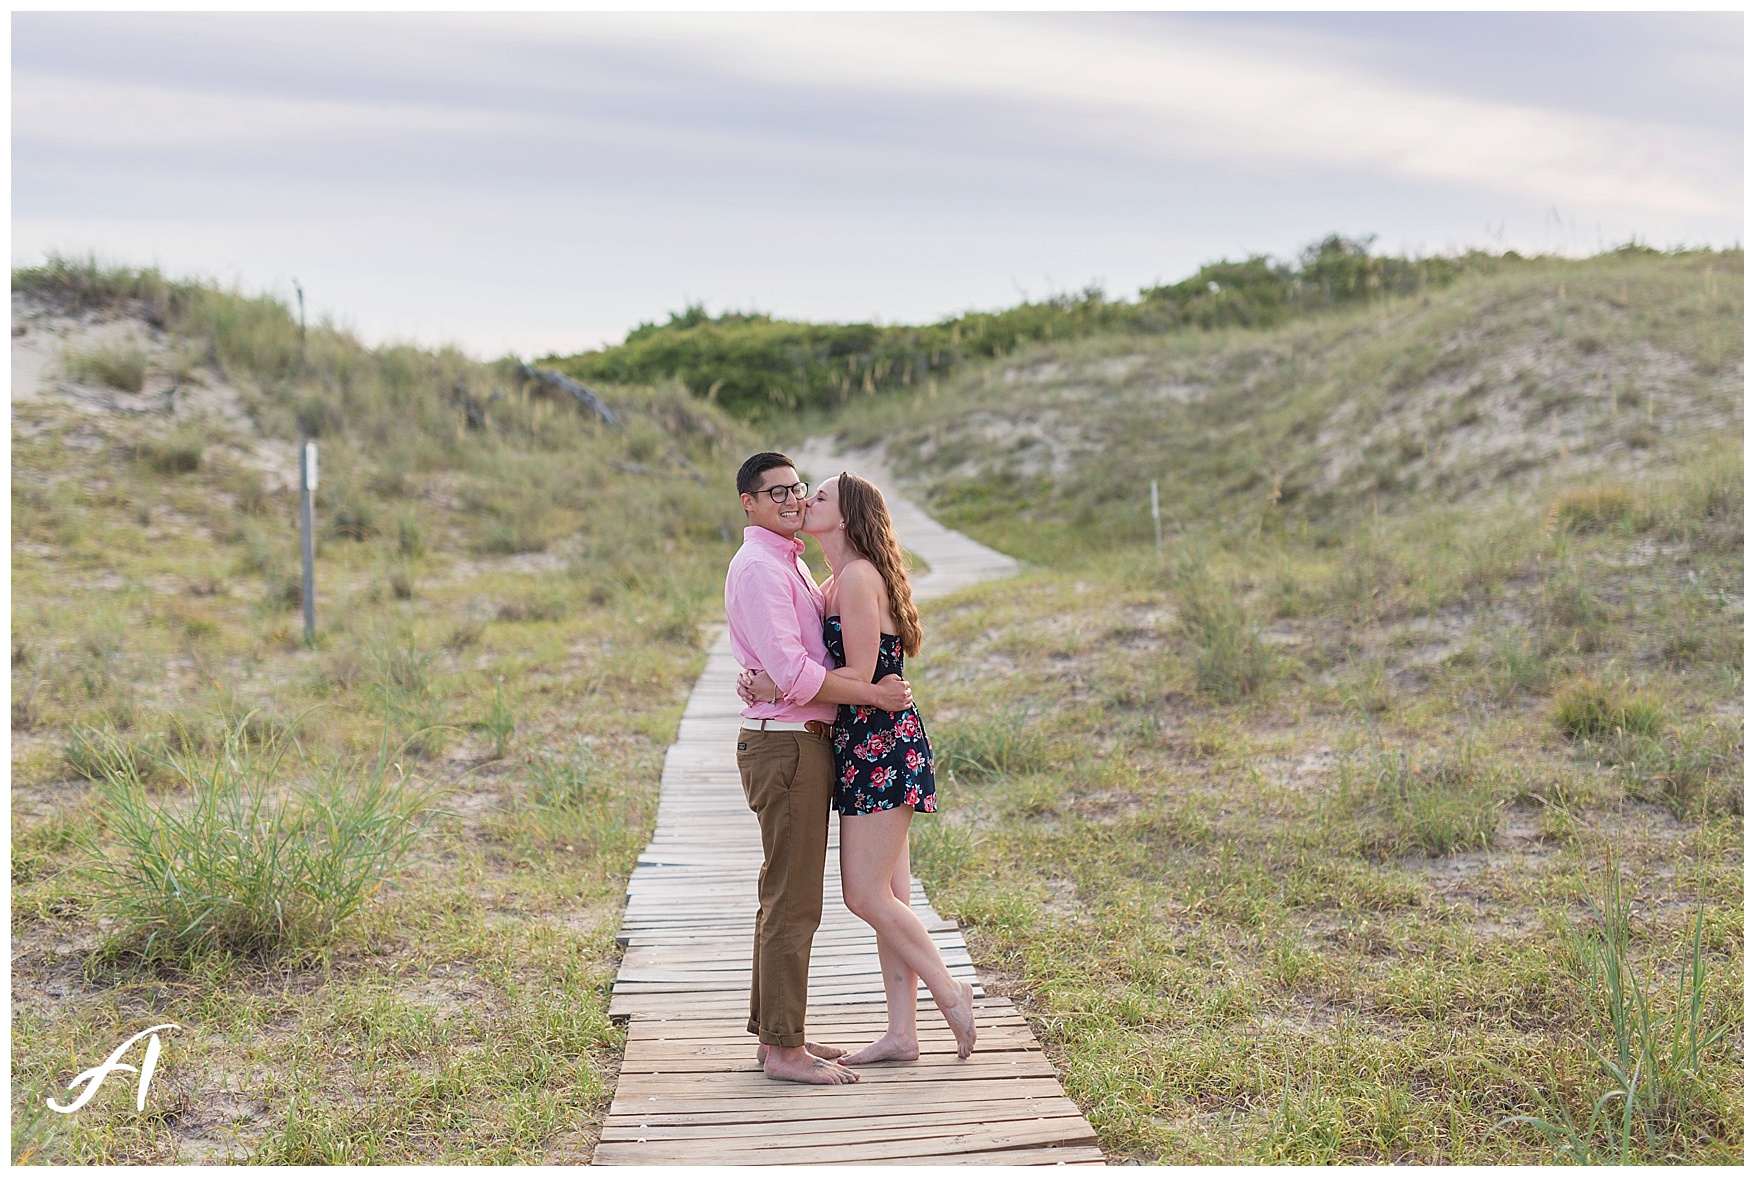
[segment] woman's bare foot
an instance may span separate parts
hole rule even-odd
[[[859,1075],[836,1061],[816,1057],[803,1047],[774,1047],[767,1049],[762,1061],[765,1075],[771,1079],[822,1085],[839,1085],[859,1082]]]
[[[832,1061],[842,1058],[847,1052],[842,1048],[806,1041],[805,1046],[806,1051],[815,1057]],[[763,1043],[757,1047],[756,1057],[759,1064],[765,1064],[769,1051],[769,1047]]]
[[[941,1005],[940,1009],[957,1041],[959,1058],[968,1058],[972,1053],[976,1039],[972,986],[968,982],[958,981],[959,999],[952,1007],[946,1008]]]
[[[913,1061],[919,1058],[918,1035],[904,1035],[897,1033],[887,1033],[879,1039],[861,1049],[843,1057],[841,1061],[850,1066],[886,1061]]]

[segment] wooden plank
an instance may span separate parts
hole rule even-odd
[[[918,1154],[909,1158],[909,1164],[920,1165],[1052,1166],[1082,1167],[1107,1166],[1100,1147],[1075,1145],[1037,1149],[1011,1149],[978,1153],[935,1155]],[[842,1163],[858,1165],[892,1165],[896,1163],[892,1158],[871,1160],[851,1160]]]
[[[947,1067],[916,1064],[871,1066],[860,1069],[860,1082],[818,1097],[825,1100],[856,1098],[852,1089],[868,1090],[880,1086],[915,1086],[977,1079],[1048,1078],[1057,1077],[1053,1066],[1039,1054],[983,1060],[978,1054]],[[633,1098],[682,1094],[693,1096],[767,1091],[778,1085],[754,1067],[719,1071],[662,1071],[655,1068],[625,1066],[618,1081],[617,1094]]]
[[[648,1140],[721,1139],[725,1140],[772,1139],[794,1143],[804,1135],[900,1138],[902,1130],[933,1127],[967,1128],[1013,1121],[1048,1121],[1080,1116],[1071,1100],[1058,1100],[1052,1109],[1046,1100],[1039,1107],[1017,1101],[1002,1100],[931,1108],[893,1108],[877,1116],[857,1115],[827,1119],[764,1121],[729,1116],[710,1121],[681,1124],[657,1122],[657,1117],[642,1117],[637,1123],[606,1128],[601,1139],[623,1141],[644,1137]]]
[[[850,1141],[842,1137],[798,1146],[768,1142],[637,1140],[633,1142],[606,1142],[599,1144],[594,1163],[686,1164],[703,1162],[761,1164],[830,1164],[862,1160],[905,1160],[925,1154],[945,1158],[1039,1144],[1095,1145],[1095,1135],[1081,1116],[1042,1121],[1017,1122],[943,1134],[938,1129],[900,1130],[900,1135],[890,1139]]]
[[[674,1143],[686,1141],[710,1142],[713,1149],[721,1153],[831,1145],[861,1145],[875,1139],[889,1145],[904,1141],[926,1141],[941,1137],[966,1138],[984,1133],[1009,1136],[1014,1132],[1029,1132],[1034,1138],[1027,1143],[1053,1142],[1082,1143],[1095,1137],[1075,1108],[1072,1114],[1051,1117],[1003,1116],[997,1118],[974,1115],[955,1117],[922,1115],[918,1121],[885,1123],[877,1132],[859,1121],[843,1120],[830,1125],[802,1122],[750,1126],[749,1130],[737,1131],[735,1124],[690,1128],[657,1127],[605,1129],[604,1142]]]
[[[774,1083],[733,1092],[662,1099],[652,1096],[633,1097],[619,1093],[612,1102],[609,1115],[642,1123],[655,1114],[719,1114],[735,1112],[754,1116],[771,1112],[791,1117],[824,1119],[865,1114],[870,1111],[919,1110],[918,1089],[903,1088],[865,1089],[863,1083],[858,1098],[824,1100],[810,1087]],[[1044,1078],[1006,1079],[996,1080],[964,1080],[942,1085],[936,1091],[941,1105],[968,1102],[1018,1101],[1024,1103],[1065,1099],[1056,1080]]]
[[[1076,1105],[1063,1097],[1042,1097],[1031,1103],[1017,1098],[949,1101],[924,1112],[917,1102],[846,1105],[837,1116],[813,1114],[808,1122],[829,1125],[842,1118],[861,1124],[892,1119],[908,1120],[925,1116],[949,1117],[966,1115],[974,1119],[1034,1118],[1039,1111],[1044,1115],[1077,1115]],[[715,1110],[700,1112],[648,1112],[630,1116],[626,1122],[638,1127],[711,1127],[724,1124],[759,1132],[764,1125],[798,1123],[799,1109],[789,1106],[755,1105],[737,1101]]]

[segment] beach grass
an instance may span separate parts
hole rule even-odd
[[[889,440],[887,458],[944,520],[1026,560],[1024,573],[926,606],[924,654],[910,666],[918,700],[953,772],[941,780],[940,814],[917,823],[915,863],[938,910],[960,920],[986,985],[1022,1006],[1113,1161],[1160,1163],[1742,1163],[1743,1151],[1741,254],[1556,261],[1320,323],[1161,340],[1092,339],[1029,351],[896,410],[878,405],[833,422],[848,445]],[[1156,552],[1146,490],[1156,477],[1166,514],[1165,551]]]
[[[606,1018],[623,887],[654,820],[661,759],[702,659],[699,627],[717,614],[717,582],[741,522],[729,485],[745,444],[740,425],[670,389],[621,389],[613,403],[630,427],[618,432],[457,354],[366,348],[332,326],[312,326],[301,361],[298,324],[281,305],[140,272],[64,263],[14,277],[42,313],[157,314],[168,336],[148,364],[201,355],[188,378],[236,412],[95,416],[49,397],[15,400],[13,446],[12,1159],[26,1163],[579,1163],[588,1160],[617,1069],[621,1032]],[[135,1076],[115,1075],[79,1113],[60,1116],[44,1104],[138,1029],[166,1021],[162,1053],[144,1112],[135,1110]],[[301,641],[295,439],[315,433],[319,447],[316,644]],[[486,414],[472,426],[463,397]]]
[[[1022,575],[923,605],[927,646],[910,673],[941,760],[940,813],[915,822],[914,863],[939,911],[960,919],[986,986],[1020,1004],[1112,1160],[1163,1163],[1536,1163],[1582,1159],[1741,1164],[1743,1095],[1741,254],[1624,252],[1582,261],[1545,259],[1270,327],[1103,334],[1037,346],[796,425],[876,444],[940,519],[1026,561]],[[13,1160],[25,1163],[579,1163],[588,1159],[618,1068],[621,1033],[607,1018],[624,884],[656,814],[657,783],[740,527],[729,472],[765,439],[677,385],[605,388],[628,427],[616,431],[519,383],[515,364],[405,347],[367,349],[329,323],[301,332],[283,304],[139,272],[64,260],[14,275],[15,289],[69,314],[143,314],[171,339],[146,359],[235,404],[236,414],[122,417],[15,398],[13,434]],[[197,850],[264,829],[315,864],[326,847],[357,844],[360,869],[313,893],[289,853],[233,895],[332,894],[339,903],[147,947],[183,895],[104,872],[145,863],[172,826]],[[140,1027],[174,1021],[145,1111],[122,1075],[75,1117],[43,1104]],[[318,640],[300,639],[294,441],[320,443]],[[249,822],[202,821],[204,795],[259,801]],[[325,795],[356,800],[338,841],[312,821]],[[1157,552],[1146,494],[1158,480],[1166,551]]]

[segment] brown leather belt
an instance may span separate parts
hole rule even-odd
[[[803,731],[825,738],[831,737],[834,725],[825,721],[812,720],[800,722],[745,718],[741,725],[742,729],[764,731]]]

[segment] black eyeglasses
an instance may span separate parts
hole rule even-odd
[[[790,495],[802,500],[807,497],[807,483],[800,482],[787,486],[774,486],[763,489],[775,503],[780,504],[784,503]]]

